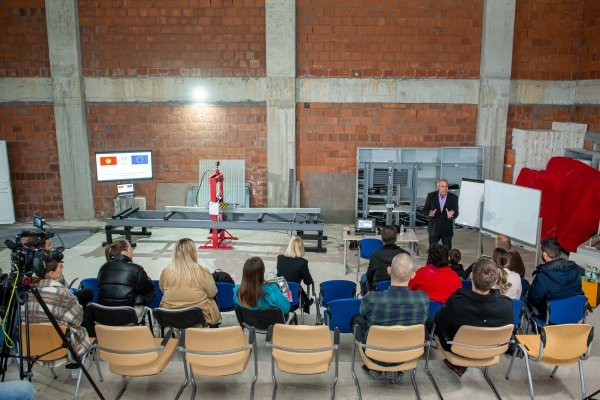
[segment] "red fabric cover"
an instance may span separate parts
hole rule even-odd
[[[458,275],[449,266],[438,268],[432,264],[428,264],[423,267],[418,269],[414,278],[409,281],[409,286],[410,290],[421,290],[426,292],[430,299],[444,304],[448,298],[453,294],[455,290],[462,287],[462,282]]]
[[[569,251],[575,251],[579,245],[589,238],[589,234],[597,232],[600,216],[600,172],[577,160],[565,157],[553,157],[549,162],[546,171],[536,171],[526,168],[522,169],[516,182],[517,185],[542,190],[541,208],[542,226],[541,238],[556,237],[563,248]]]

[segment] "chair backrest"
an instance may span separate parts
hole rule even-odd
[[[61,348],[63,344],[62,340],[51,323],[44,324],[30,323],[29,326],[29,332],[30,342],[29,344],[31,356],[36,356],[50,352],[52,352],[40,358],[41,361],[55,361],[67,357],[67,348]],[[23,352],[25,356],[27,351],[26,340],[26,327],[23,323],[21,326],[21,342],[23,346]],[[65,333],[67,328],[61,326],[61,330]],[[55,349],[57,351],[51,351]]]
[[[366,344],[372,346],[384,349],[403,348],[408,348],[418,346],[423,344],[425,340],[425,325],[404,326],[372,326],[369,331]],[[424,353],[424,347],[420,347],[412,350],[396,351],[382,351],[365,348],[365,353],[368,357],[381,362],[394,363],[401,363],[416,359]]]
[[[390,286],[391,284],[391,280],[384,280],[386,281],[381,281],[377,282],[378,291],[383,291],[387,290]]]
[[[429,304],[429,308],[428,315],[434,315],[443,307],[443,303],[438,302],[433,300],[430,300]]]
[[[579,295],[557,300],[548,300],[548,319],[550,323],[558,325],[563,324],[571,324],[580,322],[584,319],[586,310],[586,305],[588,301],[586,295]]]
[[[282,310],[276,307],[271,307],[254,310],[247,309],[236,305],[235,310],[236,316],[241,326],[250,327],[254,327],[258,333],[265,333],[269,326],[280,323],[281,324],[286,324]]]
[[[110,307],[101,305],[94,303],[89,303],[86,307],[86,311],[94,323],[109,326],[125,326],[138,325],[138,317],[133,307],[122,306],[116,307]]]
[[[327,306],[328,320],[329,329],[332,331],[337,327],[341,333],[352,333],[353,330],[351,324],[352,317],[360,313],[360,309],[361,299],[352,298],[350,299],[342,299],[330,301]]]
[[[508,348],[508,343],[511,339],[514,327],[515,325],[512,324],[501,327],[492,328],[486,327],[461,326],[452,341],[458,343],[468,346],[462,346],[458,344],[452,344],[451,351],[466,358],[479,359],[491,358],[506,352]],[[491,346],[488,348],[478,348],[466,347],[469,346]]]
[[[383,247],[383,241],[379,239],[375,238],[366,238],[360,240],[360,257],[364,259],[370,259],[371,253],[380,249]]]
[[[472,290],[472,281],[470,280],[462,280],[462,287],[463,289]]]
[[[294,307],[299,305],[299,298],[300,284],[293,282],[287,282],[291,293],[292,295],[292,300],[290,303],[290,307]]]
[[[521,322],[522,313],[524,312],[524,302],[520,300],[516,299],[512,299],[513,303],[514,311],[514,323],[515,327],[516,327],[520,326]]]
[[[103,349],[121,352],[139,351],[157,348],[158,346],[150,330],[144,326],[115,326],[97,325],[95,328],[101,358],[110,364],[129,367],[144,365],[152,362],[159,358],[157,350],[138,354],[119,354],[101,350]]]
[[[248,346],[248,337],[244,335],[242,328],[237,326],[215,329],[209,329],[191,328],[185,331],[185,346],[186,350],[206,352],[224,352],[242,348]],[[244,370],[251,350],[249,349],[242,351],[228,354],[218,355],[202,355],[190,353],[186,353],[186,359],[193,365],[194,373],[206,376],[223,376],[238,373]]]
[[[151,309],[157,308],[159,307],[163,297],[163,293],[160,288],[159,285],[159,280],[151,280],[154,284],[156,291],[156,296],[148,307]]]
[[[80,285],[81,288],[88,288],[92,290],[93,292],[93,296],[92,301],[93,303],[97,303],[98,295],[99,291],[97,278],[87,278],[81,280]]]
[[[234,309],[235,303],[233,299],[234,297],[234,289],[235,285],[230,283],[222,282],[215,282],[218,290],[216,297],[219,309],[222,312],[233,311]]]
[[[321,303],[324,307],[331,301],[341,299],[354,298],[356,294],[356,283],[351,281],[345,280],[329,280],[322,282],[320,285]]]
[[[279,324],[273,326],[272,344],[279,347],[294,350],[315,350],[332,347],[333,343],[329,330],[324,326],[310,326],[304,325],[294,326]],[[272,353],[278,369],[284,372],[299,374],[316,374],[326,372],[330,367],[333,356],[333,350],[329,350],[318,352],[302,352],[300,353],[273,348]]]
[[[157,308],[153,310],[153,314],[156,320],[159,324],[182,330],[197,326],[203,327],[207,325],[202,309],[199,307],[188,307],[181,309],[171,309]]]
[[[589,337],[593,327],[587,324],[566,324],[562,325],[557,325],[542,327],[541,339],[544,344],[544,355],[553,359],[560,360],[565,360],[577,358],[585,354],[588,347],[588,339],[593,338],[593,334]]]

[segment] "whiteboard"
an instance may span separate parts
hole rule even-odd
[[[456,224],[466,226],[480,228],[481,203],[484,195],[484,182],[477,180],[463,179],[461,185],[459,196],[459,215],[455,221]]]
[[[482,228],[493,232],[506,235],[513,239],[527,243],[537,245],[539,238],[537,237],[538,227],[538,220],[540,212],[541,196],[541,191],[534,189],[523,187],[491,180],[485,180]]]

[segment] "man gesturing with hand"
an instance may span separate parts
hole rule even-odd
[[[428,232],[429,234],[429,244],[437,243],[441,240],[443,246],[449,250],[452,248],[453,226],[453,220],[458,217],[459,212],[458,207],[458,196],[448,192],[448,181],[442,178],[437,185],[438,190],[428,194],[423,209],[423,213],[429,216]]]

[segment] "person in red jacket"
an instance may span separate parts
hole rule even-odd
[[[431,300],[443,303],[453,294],[455,290],[462,287],[461,279],[458,276],[448,265],[449,262],[448,251],[443,245],[437,244],[432,244],[429,248],[428,253],[430,263],[418,269],[415,275],[409,282],[409,288],[412,290],[421,290],[426,292]]]

